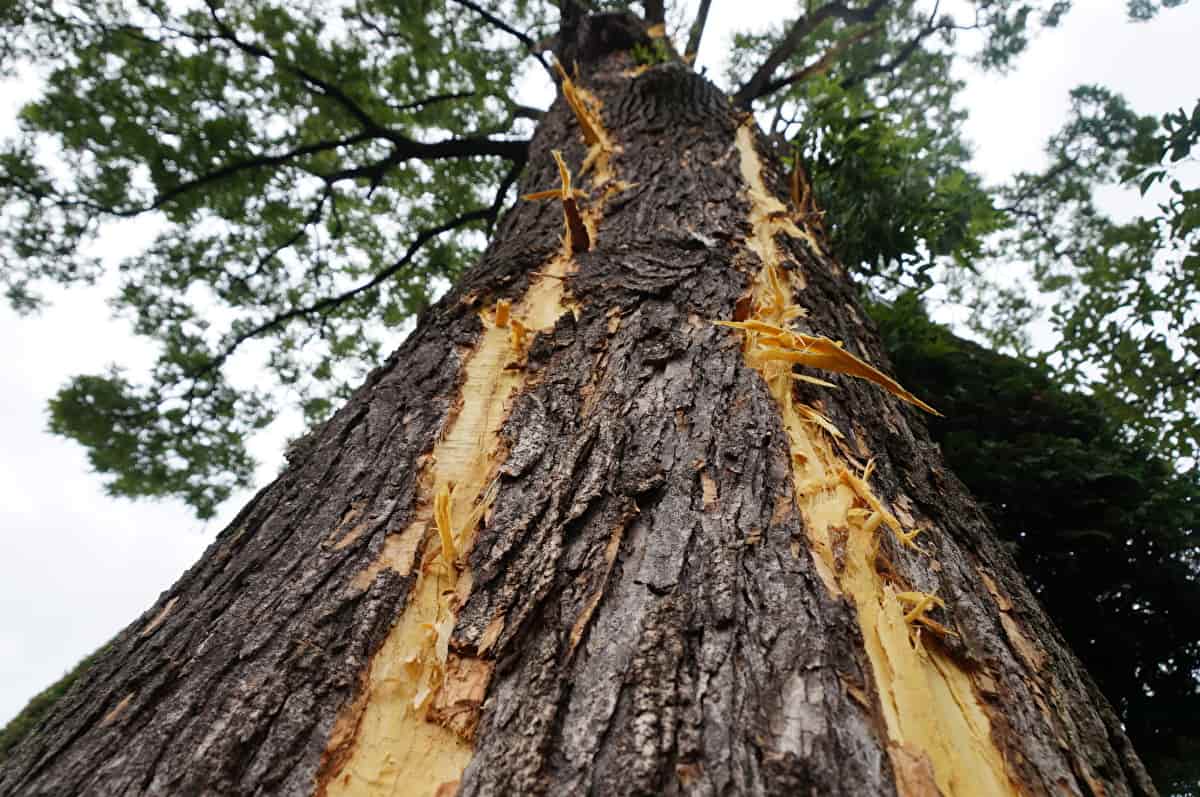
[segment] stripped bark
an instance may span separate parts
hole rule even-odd
[[[786,396],[748,361],[741,334],[711,322],[752,318],[765,268],[778,267],[801,332],[842,341],[847,350],[886,372],[888,364],[846,273],[804,229],[763,228],[788,186],[757,133],[717,89],[679,64],[632,70],[629,26],[587,17],[578,26],[584,104],[608,138],[606,154],[584,143],[578,109],[560,99],[538,126],[521,188],[534,193],[561,184],[552,150],[575,172],[581,223],[591,222],[587,248],[564,242],[564,202],[523,202],[507,215],[478,267],[421,319],[417,329],[335,417],[295,447],[286,472],[252,501],[191,570],[119,638],[0,770],[1,794],[226,794],[390,791],[420,781],[420,793],[503,794],[870,794],[983,793],[979,783],[950,772],[933,746],[950,715],[968,716],[1007,793],[1150,794],[1154,791],[1113,713],[1035,602],[975,503],[945,466],[915,410],[870,382],[810,370],[838,387],[791,383]],[[435,723],[453,762],[431,775],[433,755],[363,757],[371,712],[397,676],[373,676],[398,660],[416,683],[437,665],[429,703],[395,700],[381,721]],[[947,705],[909,704],[875,648],[906,647],[916,673],[942,672],[952,687]],[[483,399],[489,408],[472,465],[450,477],[445,444]],[[918,619],[884,628],[898,593],[938,595],[948,608],[922,610],[950,633],[934,633]],[[433,652],[392,643],[425,589],[432,595]],[[841,477],[827,486],[800,484],[797,434]],[[453,481],[451,554],[434,518],[440,479]],[[905,529],[923,528],[917,551],[870,514],[867,494]],[[805,489],[842,501],[841,522],[822,523]],[[471,388],[486,351],[500,359],[493,388]],[[842,440],[786,410],[804,404],[841,431]],[[486,342],[524,317],[525,337],[510,331],[505,353]],[[748,191],[747,156],[763,181],[761,191]]]

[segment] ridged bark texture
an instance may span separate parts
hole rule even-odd
[[[751,204],[734,139],[744,120],[707,81],[675,64],[635,72],[625,57],[612,54],[586,68],[581,81],[603,102],[599,115],[616,148],[611,154],[612,180],[630,184],[606,196],[577,176],[599,218],[589,250],[574,254],[564,285],[567,309],[514,360],[522,385],[508,404],[495,459],[498,490],[465,561],[472,582],[459,604],[449,651],[493,666],[473,739],[474,752],[458,786],[460,794],[933,794],[939,787],[928,755],[890,732],[881,707],[884,689],[868,657],[854,602],[825,583],[800,511],[787,431],[767,383],[746,361],[740,333],[711,323],[740,317],[764,262],[749,247]],[[190,571],[131,626],[2,767],[0,794],[310,794],[342,776],[335,747],[353,748],[355,705],[365,700],[370,663],[405,606],[418,570],[388,566],[388,543],[428,513],[428,456],[463,405],[463,372],[486,323],[479,316],[503,298],[518,303],[540,271],[562,251],[563,211],[554,201],[520,203],[506,216],[479,266],[421,319],[417,329],[335,417],[294,448],[287,471],[255,498]],[[938,595],[948,608],[930,613],[954,635],[912,631],[912,645],[932,649],[968,679],[1014,793],[1119,795],[1154,793],[1116,718],[1031,596],[979,510],[930,442],[918,412],[870,382],[811,370],[838,389],[798,381],[795,398],[818,408],[847,438],[831,444],[850,463],[876,462],[870,484],[883,505],[924,531],[916,551],[880,531],[878,563],[896,588]],[[795,328],[844,342],[845,348],[885,371],[888,363],[844,269],[801,238],[777,235],[792,301],[808,311]],[[560,97],[537,131],[522,189],[534,192],[559,185],[552,148],[577,172],[587,156],[578,121]],[[763,140],[755,141],[768,191],[786,201],[787,185]],[[942,792],[979,793],[961,780]],[[331,742],[339,717],[351,730]],[[416,561],[429,562],[431,536]]]

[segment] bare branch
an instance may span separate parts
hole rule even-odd
[[[369,281],[336,295],[324,298],[310,304],[282,312],[246,331],[237,335],[210,361],[188,377],[194,382],[223,365],[241,345],[251,339],[281,327],[298,318],[312,315],[342,304],[364,293],[374,290],[409,264],[427,242],[445,233],[477,221],[490,221],[499,211],[495,202],[492,206],[467,212],[437,226],[425,229],[418,233],[405,252],[395,263],[374,275]]]
[[[770,82],[776,70],[797,51],[806,38],[828,20],[837,19],[848,24],[872,22],[886,4],[888,0],[873,0],[862,8],[852,8],[839,0],[834,0],[800,17],[752,76],[732,97],[734,104],[747,109],[754,100],[764,95],[764,89]]]
[[[712,0],[701,0],[695,20],[690,29],[689,38],[685,49],[684,60],[690,64],[694,63],[702,38]]]
[[[472,0],[451,0],[454,2],[473,11],[482,17],[490,24],[502,31],[518,39],[532,56],[537,60],[550,76],[554,80],[554,73],[551,67],[542,54],[542,48],[533,38],[513,27]]]

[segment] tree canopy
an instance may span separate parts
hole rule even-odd
[[[51,402],[51,430],[79,441],[114,495],[181,497],[203,518],[253,475],[244,440],[285,406],[300,406],[311,423],[323,419],[439,290],[475,258],[512,193],[541,109],[521,102],[529,87],[553,81],[554,32],[590,11],[626,7],[616,0],[416,0],[402,4],[357,0],[315,5],[288,0],[105,0],[97,3],[0,1],[0,62],[4,77],[38,80],[40,94],[21,111],[19,135],[0,144],[0,281],[12,308],[36,313],[46,285],[116,284],[112,305],[160,354],[149,374],[114,365],[72,379]],[[812,177],[813,205],[834,250],[873,300],[900,369],[931,369],[911,382],[931,387],[952,420],[933,429],[966,482],[991,505],[1032,580],[1125,718],[1161,780],[1200,735],[1176,710],[1195,703],[1200,650],[1186,620],[1196,601],[1196,386],[1200,339],[1195,286],[1200,283],[1200,193],[1186,171],[1200,132],[1200,104],[1187,97],[1165,118],[1145,117],[1103,86],[1081,86],[1070,95],[1071,119],[1048,143],[1046,168],[991,186],[971,170],[955,67],[965,59],[999,72],[1012,67],[1037,32],[1081,11],[1060,0],[884,0],[805,0],[767,31],[737,36],[722,83],[735,103],[758,114],[778,152]],[[711,0],[680,6],[649,0],[635,6],[649,30],[663,30],[642,61],[695,60]],[[971,306],[973,332],[1013,359],[928,330],[919,299],[940,294]],[[96,242],[131,220],[154,229],[153,243],[115,265],[101,258]],[[1108,217],[1094,197],[1107,186],[1124,186],[1153,198],[1153,212],[1130,220]],[[1071,482],[1077,502],[1042,505],[1018,498],[1040,487],[1031,473]],[[257,356],[270,378],[250,387],[230,378],[230,363]],[[1148,19],[1183,0],[1128,0],[1130,22]],[[1027,330],[1044,307],[1054,340],[1033,348]],[[1103,622],[1075,625],[1099,595]],[[1087,573],[1093,584],[1073,597],[1062,590]],[[1177,728],[1171,743],[1154,725]]]

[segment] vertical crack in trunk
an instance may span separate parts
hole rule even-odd
[[[464,353],[461,389],[441,437],[423,463],[413,521],[401,533],[389,536],[379,557],[356,577],[355,585],[365,589],[385,569],[415,578],[402,612],[372,660],[357,699],[342,710],[331,733],[318,781],[318,793],[331,796],[383,794],[418,797],[453,793],[474,752],[474,734],[495,663],[485,656],[487,643],[474,656],[449,649],[459,608],[471,593],[473,578],[466,564],[480,520],[484,520],[499,490],[498,470],[506,455],[499,435],[516,395],[525,386],[524,360],[531,336],[552,330],[560,316],[575,309],[563,283],[574,268],[581,222],[593,247],[606,202],[629,185],[615,179],[610,157],[617,148],[602,124],[599,100],[563,75],[563,90],[590,146],[579,176],[591,170],[594,201],[580,212],[571,193],[569,174],[556,151],[563,175],[564,234],[561,250],[533,275],[524,295],[514,304],[500,299],[489,313],[481,313],[483,331],[472,349]],[[503,618],[497,618],[485,636],[494,640],[502,629]]]
[[[938,599],[900,589],[877,570],[878,540],[874,534],[885,525],[901,543],[914,547],[913,537],[869,490],[869,468],[862,478],[852,474],[825,433],[838,434],[836,429],[817,409],[798,403],[793,390],[792,362],[753,356],[757,333],[747,329],[746,362],[761,373],[778,405],[789,442],[797,505],[803,517],[814,564],[830,593],[847,596],[854,606],[874,676],[898,790],[903,794],[1004,795],[1018,792],[991,735],[991,723],[968,674],[934,646],[923,645],[921,633],[953,633],[924,615]],[[736,140],[742,175],[747,185],[752,233],[746,245],[762,260],[762,269],[753,282],[749,321],[785,328],[805,313],[792,296],[806,286],[798,271],[785,269],[775,238],[780,233],[803,239],[818,255],[821,250],[810,232],[797,226],[783,204],[766,188],[754,140],[754,123],[751,119],[738,128]]]

